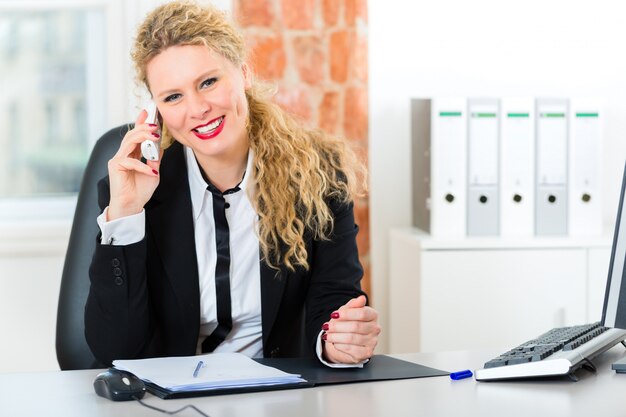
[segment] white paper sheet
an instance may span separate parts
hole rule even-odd
[[[187,391],[267,385],[274,385],[307,382],[298,375],[286,373],[278,369],[263,365],[240,353],[214,353],[202,355],[183,357],[174,357],[128,360],[117,360],[113,362],[115,368],[127,371],[132,373],[141,379],[173,391]],[[196,376],[193,374],[201,360],[203,363]]]

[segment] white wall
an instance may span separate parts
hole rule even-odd
[[[61,273],[70,227],[69,222],[59,222],[54,224],[41,224],[30,227],[3,227],[0,242],[0,301],[0,329],[2,336],[0,347],[0,372],[43,370],[58,370],[55,349],[56,315]]]
[[[411,226],[410,99],[414,97],[453,96],[532,96],[599,97],[605,101],[604,184],[604,219],[607,224],[614,222],[626,147],[626,48],[626,16],[623,12],[623,2],[618,0],[599,0],[592,2],[577,0],[450,0],[446,1],[424,0],[369,0],[370,136],[372,279],[375,306],[381,314],[381,322],[386,328],[388,309],[388,233],[391,228]],[[378,351],[385,352],[388,343],[384,336]]]

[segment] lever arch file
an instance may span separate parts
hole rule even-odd
[[[514,237],[529,236],[534,235],[534,137],[535,123],[534,100],[530,98],[502,98],[500,105],[500,231],[500,235]]]
[[[462,98],[437,98],[433,99],[412,99],[412,145],[413,189],[413,222],[415,226],[435,236],[450,237],[463,237],[466,232],[466,220],[467,130],[466,100]]]
[[[499,100],[495,99],[469,99],[468,104],[468,137],[467,218],[467,236],[493,236],[499,234],[499,189],[498,185],[499,173]]]
[[[570,104],[569,130],[570,134],[569,171],[569,234],[573,236],[600,235],[602,231],[601,176],[602,140],[602,111],[599,101],[590,99],[571,99]]]
[[[540,236],[549,235],[568,235],[568,201],[567,192],[568,170],[567,166],[568,158],[568,99],[537,99],[536,106],[536,157],[535,234]]]

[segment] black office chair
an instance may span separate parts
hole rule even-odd
[[[58,305],[56,335],[56,347],[57,359],[62,370],[87,369],[104,367],[93,356],[86,342],[84,334],[84,309],[90,286],[88,270],[95,247],[98,230],[96,219],[100,212],[97,200],[97,182],[107,174],[107,162],[116,152],[123,137],[131,126],[123,125],[108,131],[96,142],[85,169],[79,193],[63,270]]]

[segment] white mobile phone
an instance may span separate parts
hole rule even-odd
[[[155,141],[148,139],[141,143],[141,150],[143,157],[147,160],[156,161],[159,159],[160,151],[161,139],[159,136],[159,139]],[[158,110],[154,102],[151,101],[147,107],[148,115],[146,119],[146,123],[153,124],[157,124],[157,130],[154,132],[160,135],[161,133],[161,128],[159,120],[159,115]]]

